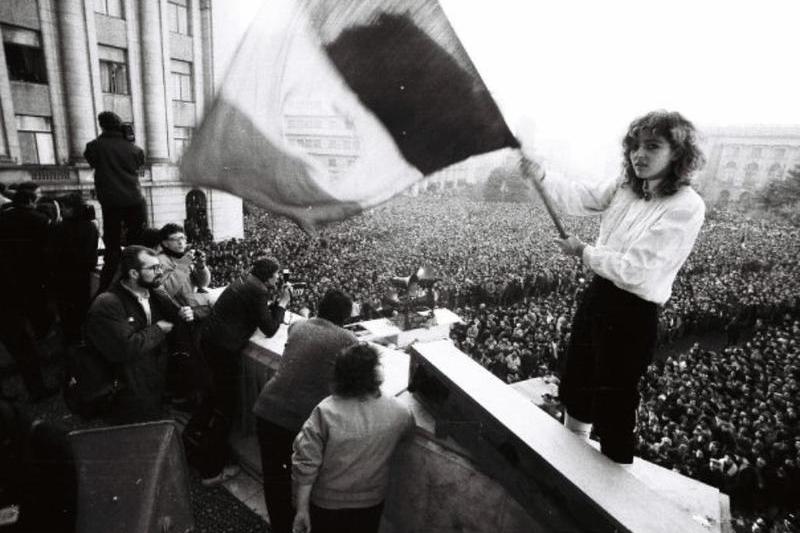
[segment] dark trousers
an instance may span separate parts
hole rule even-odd
[[[207,478],[220,474],[225,466],[231,462],[233,454],[228,441],[236,410],[241,370],[241,354],[218,346],[207,339],[202,340],[202,351],[211,372],[212,382],[210,393],[206,396],[187,424],[187,431],[198,431],[203,433],[197,450],[187,450],[187,459],[200,473],[202,477]]]
[[[110,285],[119,263],[123,241],[122,237],[124,224],[126,234],[125,245],[140,244],[142,240],[142,236],[146,222],[146,204],[143,202],[134,206],[116,207],[102,206],[103,220],[103,241],[105,246],[104,259],[104,265],[101,273],[98,293],[103,292]]]
[[[653,356],[657,333],[657,306],[615,286],[608,280],[596,276],[585,292],[574,317],[571,336],[561,380],[560,397],[569,415],[583,422],[592,422],[600,439],[602,453],[616,462],[631,463],[633,459],[636,412],[639,402],[638,383]]]
[[[326,509],[310,504],[310,513],[311,529],[313,533],[377,533],[379,528],[384,504],[382,502],[376,506],[365,508]]]
[[[291,496],[291,467],[292,445],[297,432],[272,423],[257,417],[257,432],[260,449],[265,502],[270,519],[270,532],[275,533],[291,533],[294,514]]]
[[[4,302],[0,305],[8,306],[0,315],[0,339],[3,343],[15,362],[29,395],[35,397],[41,395],[46,391],[41,367],[41,354],[37,342],[33,321],[28,310],[24,306],[14,305],[10,302]]]
[[[90,274],[88,270],[71,272],[56,281],[55,292],[55,297],[61,324],[64,343],[68,346],[79,343],[82,339],[82,329],[88,312],[90,301]]]

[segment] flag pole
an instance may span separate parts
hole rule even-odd
[[[559,234],[560,238],[567,239],[568,235],[561,221],[552,204],[552,201],[543,186],[541,181],[535,174],[532,168],[532,163],[528,158],[523,155],[521,165],[523,172],[533,185],[543,203]]]

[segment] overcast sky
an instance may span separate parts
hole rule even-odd
[[[650,0],[579,0],[440,0],[465,48],[500,105],[511,128],[528,136],[534,131],[536,143],[549,159],[568,158],[572,170],[603,172],[619,155],[618,142],[630,120],[654,108],[678,110],[699,125],[764,124],[800,125],[800,25],[800,0]],[[216,74],[221,78],[244,30],[263,0],[219,0],[214,3]]]

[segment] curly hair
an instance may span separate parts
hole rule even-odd
[[[380,388],[383,380],[379,368],[379,354],[375,348],[364,342],[360,342],[340,351],[335,360],[332,390],[333,394],[345,398],[362,398],[370,396],[380,397],[381,393]]]
[[[702,168],[705,163],[705,158],[698,145],[697,132],[694,125],[678,112],[660,110],[651,112],[632,121],[622,143],[624,155],[623,159],[624,183],[628,186],[640,197],[644,197],[643,180],[637,178],[630,160],[630,154],[639,143],[640,136],[644,133],[665,137],[676,157],[671,166],[671,171],[659,185],[656,193],[662,196],[669,196],[690,183],[690,176],[696,171]]]

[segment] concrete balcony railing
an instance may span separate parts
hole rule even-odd
[[[382,391],[410,405],[418,425],[414,439],[396,453],[381,531],[387,533],[433,532],[438,533],[583,532],[724,533],[730,530],[728,497],[711,487],[637,458],[630,470],[611,461],[563,427],[518,390],[527,388],[508,386],[455,347],[448,339],[414,342],[407,351],[381,348],[385,380]],[[259,390],[277,367],[287,337],[284,325],[270,340],[257,333],[246,349],[241,418],[235,444],[242,464],[259,478],[260,462],[250,409]]]

